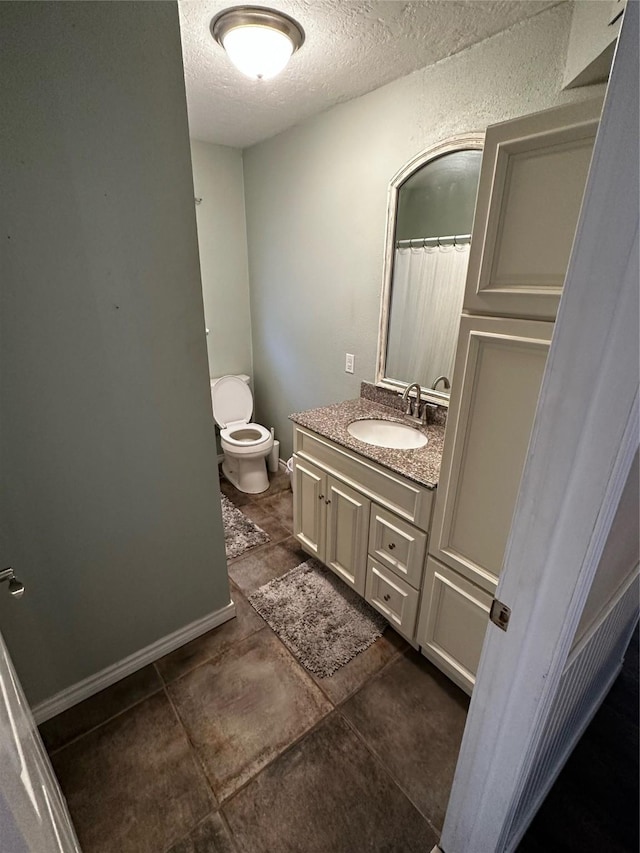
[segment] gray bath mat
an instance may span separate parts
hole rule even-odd
[[[249,601],[297,658],[307,669],[321,677],[328,677],[372,644],[383,632],[387,624],[385,619],[327,568],[313,558],[305,562],[261,587],[249,596]]]
[[[222,513],[225,538],[225,547],[227,559],[234,559],[249,549],[270,541],[269,536],[256,524],[238,509],[232,503],[225,495],[221,495]]]

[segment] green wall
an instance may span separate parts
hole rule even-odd
[[[27,587],[23,600],[14,601],[0,589],[0,625],[30,702],[37,703],[229,603],[210,396],[177,3],[0,3],[0,71],[4,96],[0,131],[3,156],[0,360],[0,529],[3,564],[12,565]]]
[[[258,421],[276,429],[284,459],[292,449],[289,413],[358,396],[361,380],[373,381],[375,373],[388,185],[394,174],[420,152],[455,135],[483,131],[489,124],[604,92],[602,86],[562,92],[561,86],[572,11],[571,4],[561,4],[469,49],[361,97],[335,107],[243,152],[251,298],[253,361]],[[356,354],[354,375],[344,373],[345,351]]]
[[[244,199],[242,152],[238,149],[192,140],[191,147],[195,195],[202,200],[196,207],[196,212],[205,319],[209,332],[207,340],[208,350],[209,374],[213,377],[229,374],[251,374],[251,332],[246,225]]]

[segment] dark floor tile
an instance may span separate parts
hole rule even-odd
[[[234,644],[244,639],[265,626],[265,622],[248,602],[239,590],[232,589],[232,597],[236,607],[236,617],[188,643],[157,661],[156,666],[165,682],[172,681],[205,662],[219,656]]]
[[[429,853],[437,839],[427,823],[338,714],[332,716],[264,770],[223,807],[239,849],[248,853],[364,853]]]
[[[371,681],[342,706],[343,713],[398,781],[402,788],[426,817],[438,828],[442,827],[467,714],[469,699],[463,692],[418,653],[411,651],[389,665],[381,675]]]
[[[221,800],[230,795],[331,710],[331,705],[271,631],[266,628],[236,645],[215,661],[205,664],[169,686],[169,691],[187,731],[202,761],[213,788]]]
[[[152,665],[148,665],[40,725],[39,730],[44,743],[49,752],[54,751],[75,738],[82,735],[162,688],[162,682]]]
[[[281,575],[310,558],[300,547],[296,539],[290,537],[280,543],[266,546],[249,553],[232,562],[229,566],[229,575],[242,592],[247,595],[272,579]]]
[[[291,491],[286,491],[269,498],[261,503],[261,505],[267,507],[270,512],[274,514],[287,529],[293,532],[293,497]]]
[[[362,686],[370,678],[377,673],[395,657],[408,649],[408,645],[405,640],[391,628],[387,628],[384,634],[365,650],[339,669],[331,676],[322,678],[310,672],[312,678],[331,700],[336,705],[342,702]]]
[[[218,812],[213,812],[191,832],[188,837],[172,847],[167,853],[236,853],[237,849],[233,843],[223,820]]]
[[[255,502],[242,506],[242,513],[257,524],[269,537],[272,543],[280,542],[290,536],[291,532],[283,525],[278,517],[270,508],[265,506],[262,502]]]
[[[184,836],[215,807],[212,795],[183,730],[164,692],[149,698],[57,752],[51,760],[67,800],[83,853],[159,853]]]

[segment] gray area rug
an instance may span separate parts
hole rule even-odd
[[[251,548],[261,545],[270,541],[269,536],[256,524],[238,509],[232,503],[225,495],[221,495],[222,514],[225,538],[225,547],[227,559],[233,559]]]
[[[387,624],[385,619],[327,568],[313,558],[305,562],[261,587],[249,596],[250,603],[267,622],[301,663],[309,670],[321,677],[328,677],[372,644],[383,632]]]

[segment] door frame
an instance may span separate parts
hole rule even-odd
[[[639,442],[638,295],[638,3],[629,3],[627,7],[594,152],[527,455],[524,471],[496,597],[512,608],[508,634],[489,623],[440,843],[444,853],[488,853],[507,849],[507,834],[518,798],[531,769],[569,652]]]

